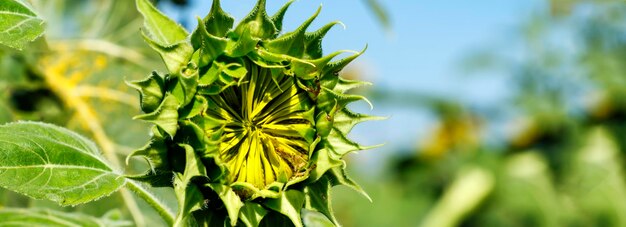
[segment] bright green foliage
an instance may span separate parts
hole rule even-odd
[[[346,185],[364,194],[360,187],[345,174],[343,157],[350,152],[371,148],[362,146],[348,139],[347,135],[357,123],[380,118],[354,113],[346,108],[348,103],[366,99],[362,96],[346,94],[350,89],[368,84],[364,82],[346,80],[338,76],[338,72],[363,52],[341,51],[324,56],[321,45],[322,38],[337,22],[333,22],[313,32],[307,32],[308,27],[319,13],[320,9],[293,32],[281,33],[282,21],[291,1],[272,16],[265,11],[265,0],[259,0],[251,12],[235,26],[233,18],[223,11],[218,0],[213,1],[212,9],[204,19],[198,18],[198,27],[189,35],[178,25],[158,11],[145,0],[138,0],[136,5],[145,18],[146,42],[161,55],[169,71],[165,75],[154,72],[145,80],[129,83],[141,93],[141,106],[145,114],[136,117],[155,124],[151,142],[130,156],[144,156],[152,168],[147,173],[133,178],[148,182],[155,186],[169,186],[174,188],[180,207],[175,225],[240,225],[255,226],[277,222],[302,226],[301,213],[303,209],[320,212],[337,225],[330,206],[329,193],[331,186]],[[347,52],[353,54],[341,60],[332,60],[338,55]]]
[[[129,222],[116,220],[109,217],[97,218],[77,213],[65,213],[52,210],[34,209],[2,209],[0,212],[0,220],[2,220],[0,225],[5,226],[42,226],[55,227],[78,226],[106,227],[131,226]]]
[[[39,17],[29,5],[22,0],[4,0],[0,2],[0,43],[13,48],[22,49],[25,44],[34,40],[43,34],[45,26],[45,22]]]
[[[63,205],[77,205],[98,199],[114,192],[124,185],[125,180],[104,161],[94,144],[85,138],[63,128],[48,124],[32,122],[20,122],[0,126],[0,186],[9,189],[36,199],[47,199]]]

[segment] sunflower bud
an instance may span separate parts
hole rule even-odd
[[[320,212],[336,224],[328,199],[329,188],[336,185],[347,185],[364,194],[361,188],[346,176],[343,158],[347,153],[368,148],[348,139],[347,134],[358,123],[379,118],[351,112],[345,107],[348,103],[366,99],[362,96],[346,94],[347,90],[367,84],[363,82],[345,80],[337,75],[340,70],[363,52],[356,52],[344,59],[332,60],[346,50],[322,56],[321,39],[337,22],[329,24],[314,32],[307,32],[308,27],[319,13],[320,9],[294,31],[281,34],[283,16],[291,3],[290,1],[271,17],[266,13],[264,0],[260,0],[251,12],[234,27],[234,19],[221,9],[219,0],[214,0],[211,11],[204,19],[198,18],[198,27],[190,34],[161,13],[146,0],[137,0],[137,6],[146,19],[144,34],[145,41],[160,54],[169,72],[163,75],[154,71],[147,79],[128,83],[140,92],[141,107],[145,114],[135,117],[155,124],[151,142],[128,157],[143,156],[152,167],[147,173],[133,178],[158,186],[174,187],[179,203],[176,225],[237,225],[258,226],[260,222],[287,221],[302,227],[300,211],[304,209]]]

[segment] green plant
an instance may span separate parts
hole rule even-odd
[[[140,92],[140,108],[145,113],[135,118],[153,123],[152,138],[146,146],[130,154],[127,161],[134,156],[144,157],[151,168],[143,175],[127,175],[108,162],[118,162],[115,158],[106,160],[90,140],[66,129],[49,124],[34,122],[18,122],[0,126],[0,186],[36,199],[50,200],[64,206],[86,203],[108,195],[126,186],[153,207],[168,224],[178,226],[246,225],[251,226],[280,224],[302,226],[301,210],[323,213],[332,224],[338,224],[331,210],[329,191],[334,185],[346,185],[367,196],[356,183],[347,177],[343,157],[351,152],[368,148],[349,140],[346,136],[357,123],[380,118],[354,113],[346,108],[346,104],[367,99],[345,92],[368,83],[341,79],[337,73],[363,52],[340,51],[323,56],[321,45],[322,38],[337,22],[333,22],[313,32],[305,31],[320,10],[294,31],[281,34],[283,16],[292,2],[286,4],[271,18],[265,11],[265,0],[260,0],[250,14],[234,27],[232,17],[221,10],[219,0],[214,0],[210,13],[203,19],[198,18],[198,27],[191,34],[160,12],[148,0],[137,0],[137,7],[145,22],[144,39],[163,59],[168,73],[154,72],[146,79],[127,83]],[[43,22],[28,5],[20,0],[9,0],[0,5],[7,13],[1,15],[0,29],[6,32],[19,28],[16,37],[0,36],[0,43],[18,49],[43,34]],[[127,225],[108,216],[98,220],[80,214],[46,213],[56,217],[49,225],[67,222],[79,225],[94,221],[101,225]],[[138,182],[145,182],[154,187],[173,187],[178,203],[176,215]],[[40,214],[48,211],[29,212],[8,210],[7,222],[23,223],[41,219]],[[336,56],[346,52],[353,53],[349,57],[332,61]],[[62,87],[53,87],[60,94],[65,94]]]

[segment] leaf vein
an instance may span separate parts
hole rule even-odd
[[[37,138],[61,145],[80,152],[96,159],[97,160],[102,161],[102,159],[94,154],[93,155],[93,151],[90,152],[90,148],[88,147],[83,147],[85,146],[78,147],[74,145],[69,144],[63,141],[53,139],[53,138],[42,136],[41,135],[25,134],[19,132],[10,134],[11,133],[8,133],[0,132],[0,134],[16,135],[21,136],[25,138],[32,137],[37,137]],[[76,141],[79,142],[78,138]]]
[[[29,18],[25,20],[23,20],[9,28],[5,29],[7,30],[2,31],[2,33],[9,33],[9,31],[11,31],[15,29],[20,28],[23,24],[32,20],[36,18]]]
[[[107,174],[116,175],[109,170],[101,169],[86,166],[68,165],[48,164],[50,163],[46,164],[40,165],[34,165],[14,166],[0,166],[0,169],[5,169],[9,170],[14,169],[19,169],[26,168],[24,169],[35,168],[42,168],[47,169],[45,168],[58,169],[78,169],[89,170],[98,172],[102,172]]]
[[[24,148],[24,150],[28,151],[33,153],[43,161],[43,163],[48,163],[40,154],[35,151],[31,149],[29,149],[24,145],[17,143],[16,143],[12,141],[4,140],[0,140],[0,142],[5,142],[9,144],[12,144],[19,147]]]
[[[29,15],[27,14],[14,12],[8,11],[0,11],[0,14],[8,15],[12,15],[25,17],[30,18],[37,18],[37,17],[33,15]]]

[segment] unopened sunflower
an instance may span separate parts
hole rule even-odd
[[[235,26],[233,18],[223,11],[218,0],[213,1],[210,13],[204,19],[198,18],[198,26],[191,34],[161,13],[146,0],[137,0],[138,7],[145,18],[144,38],[149,45],[159,52],[169,72],[162,74],[154,71],[147,79],[128,83],[140,92],[142,110],[147,113],[136,117],[154,124],[151,143],[128,156],[144,156],[152,168],[147,173],[133,178],[158,186],[174,187],[179,203],[176,225],[227,226],[243,225],[257,226],[261,223],[289,222],[302,227],[301,209],[320,212],[337,225],[329,202],[329,189],[336,185],[346,185],[366,194],[344,173],[345,163],[342,159],[348,153],[369,148],[347,139],[347,135],[357,123],[378,118],[352,112],[345,107],[350,103],[366,98],[345,93],[349,90],[367,83],[342,79],[337,73],[363,52],[343,51],[322,55],[321,39],[337,22],[330,23],[313,32],[306,31],[320,10],[294,31],[281,34],[283,17],[291,1],[270,17],[265,11],[265,0],[260,0],[251,12]],[[345,52],[352,53],[348,57],[334,61],[335,56]]]

